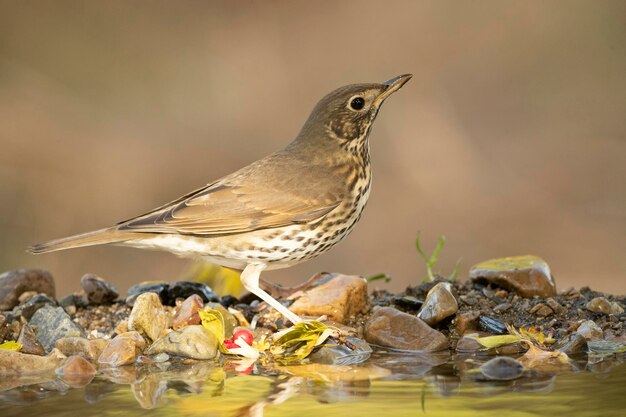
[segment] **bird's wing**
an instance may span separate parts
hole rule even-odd
[[[266,179],[261,174],[271,174],[262,169],[249,172],[245,172],[240,176],[230,176],[195,191],[173,202],[140,216],[118,224],[117,229],[142,233],[170,233],[205,236],[242,233],[260,229],[279,227],[316,221],[326,215],[340,204],[342,196],[335,192],[314,193],[310,188],[312,181],[303,181],[303,187],[285,186],[285,180],[277,181]],[[297,182],[297,178],[291,176],[290,180]],[[289,178],[288,172],[284,177]]]

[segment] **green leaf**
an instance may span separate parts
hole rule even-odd
[[[198,312],[202,322],[202,326],[208,331],[214,334],[217,338],[219,342],[221,352],[226,350],[223,345],[225,338],[225,332],[224,319],[221,313],[217,310],[213,309],[209,307],[206,307]]]
[[[312,352],[315,347],[323,342],[331,333],[326,325],[320,322],[314,321],[300,322],[286,331],[277,333],[279,336],[270,347],[270,353],[275,360],[280,363],[290,363],[303,360]]]
[[[385,273],[379,273],[377,274],[376,274],[365,277],[365,279],[368,283],[373,282],[379,280],[384,280],[385,282],[389,282],[392,278],[391,276]]]
[[[0,344],[0,349],[19,352],[18,351],[22,348],[22,344],[18,342],[14,341],[7,341],[7,342]]]

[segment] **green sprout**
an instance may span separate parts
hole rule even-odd
[[[427,277],[422,280],[423,282],[428,281],[434,281],[436,278],[436,274],[432,271],[438,260],[439,255],[444,246],[447,238],[443,235],[441,235],[435,248],[433,252],[430,256],[427,256],[424,251],[421,247],[420,240],[420,233],[419,231],[416,240],[416,248],[420,256],[426,265],[427,273]],[[462,258],[459,258],[456,263],[454,268],[452,272],[447,279],[450,281],[454,281],[456,278]]]

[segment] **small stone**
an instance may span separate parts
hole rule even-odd
[[[572,333],[568,339],[558,350],[570,356],[577,354],[585,353],[587,346],[587,341],[584,336],[578,333]]]
[[[476,339],[472,337],[465,336],[458,340],[456,347],[456,352],[461,353],[475,353],[481,351],[485,349],[485,347],[479,343]]]
[[[488,316],[481,315],[478,322],[478,329],[485,332],[498,335],[499,334],[509,334],[505,324],[499,320]]]
[[[325,283],[308,290],[290,306],[290,310],[299,315],[316,317],[325,315],[330,319],[343,324],[347,324],[351,318],[358,314],[367,312],[369,308],[368,302],[367,283],[363,278],[356,276],[351,276],[338,274]]]
[[[0,349],[0,376],[15,375],[31,375],[51,371],[58,367],[66,356],[54,348],[47,356],[30,355],[18,352]]]
[[[602,313],[607,315],[610,314],[611,308],[611,304],[606,298],[602,297],[595,297],[590,301],[586,304],[585,308],[590,311],[596,313]]]
[[[431,326],[454,314],[458,311],[458,304],[452,292],[452,285],[447,282],[439,282],[428,292],[424,304],[417,317],[421,319],[426,323]]]
[[[219,302],[219,298],[210,287],[203,283],[190,281],[178,281],[169,286],[167,293],[167,301],[164,303],[173,307],[177,298],[181,298],[185,299],[194,294],[196,294],[200,296],[204,302]]]
[[[624,313],[624,309],[620,304],[616,302],[612,302],[611,305],[610,314],[617,316],[622,314]]]
[[[119,294],[117,290],[111,284],[94,274],[84,274],[81,279],[81,286],[85,292],[90,304],[94,305],[109,304],[116,300]]]
[[[581,323],[577,330],[577,333],[584,337],[588,341],[603,338],[603,332],[601,328],[597,324],[591,320],[586,320]]]
[[[190,325],[178,330],[172,331],[162,338],[155,341],[145,352],[148,355],[155,355],[164,352],[173,355],[183,356],[183,357],[202,360],[213,359],[218,355],[218,341],[214,334],[206,330],[203,326],[197,325]]]
[[[27,324],[23,325],[18,338],[17,342],[23,345],[20,351],[21,353],[38,355],[42,356],[46,355],[43,346],[39,342],[34,332],[31,327]]]
[[[79,388],[88,385],[93,379],[97,372],[96,368],[91,363],[81,356],[74,355],[67,358],[60,367],[59,366],[56,370],[57,375],[61,376],[64,382],[71,386],[73,388]]]
[[[55,297],[55,287],[53,277],[49,272],[39,269],[18,269],[20,270],[9,271],[0,275],[0,311],[4,311],[9,310],[19,304],[19,298],[24,292],[33,291],[46,294],[51,297]]]
[[[399,311],[394,308],[388,307],[382,307],[375,310],[366,324],[364,330],[365,339],[371,343],[398,349],[429,351],[436,351],[448,348],[448,340],[443,334],[431,328],[419,318]]]
[[[503,304],[499,304],[494,307],[493,310],[496,313],[501,313],[506,311],[510,309],[513,306],[509,303],[501,303]]]
[[[470,271],[470,279],[475,282],[488,282],[508,290],[515,292],[523,297],[530,298],[534,296],[547,297],[556,295],[556,287],[547,263],[539,257],[529,255],[527,256],[522,256],[502,258],[485,261],[473,266]]]
[[[128,325],[128,321],[127,320],[123,320],[118,323],[114,330],[114,333],[118,335],[129,331]]]
[[[219,303],[226,308],[236,305],[239,301],[236,297],[227,294],[221,297]]]
[[[21,315],[28,320],[32,317],[37,310],[46,305],[57,306],[57,302],[53,299],[44,294],[37,294],[29,299],[28,301],[21,306]]]
[[[193,294],[184,301],[178,309],[178,312],[172,322],[172,328],[177,330],[188,325],[195,325],[201,322],[198,312],[205,306],[202,299],[198,294]]]
[[[169,326],[169,317],[164,308],[157,294],[150,292],[139,294],[136,300],[128,319],[128,326],[129,330],[136,330],[141,333],[146,335],[151,340],[157,340],[161,335]]]
[[[161,352],[153,357],[152,359],[157,363],[161,363],[166,362],[170,359],[170,357],[167,353],[163,352]]]
[[[166,282],[159,282],[147,281],[135,285],[129,288],[125,302],[128,306],[133,306],[136,299],[139,295],[144,293],[151,292],[156,293],[159,297],[162,303],[165,303],[167,299],[167,293],[170,285]]]
[[[545,304],[541,303],[535,305],[528,313],[533,314],[539,317],[546,317],[554,312],[553,311],[553,310]]]
[[[84,336],[84,329],[72,321],[62,307],[54,307],[46,305],[35,312],[29,323],[34,329],[38,340],[48,353],[54,346],[56,341],[64,337],[75,336]]]
[[[403,309],[414,310],[416,311],[420,309],[424,303],[424,300],[421,300],[413,296],[403,296],[399,297],[393,297],[393,304]]]
[[[33,297],[38,294],[36,291],[27,291],[23,293],[18,297],[19,304],[23,304],[29,300]]]
[[[95,362],[100,356],[109,343],[109,341],[104,339],[88,339],[81,337],[65,337],[56,341],[55,347],[61,352],[67,356],[79,355],[91,362]]]
[[[468,312],[462,313],[456,316],[454,324],[456,331],[459,335],[463,335],[465,333],[469,330],[477,330],[478,320],[480,316],[480,311],[470,311]]]
[[[87,298],[86,294],[80,293],[74,293],[76,294],[71,294],[64,297],[59,301],[59,305],[65,308],[72,306],[80,308],[84,308],[89,305],[89,301]]]
[[[308,356],[309,360],[314,363],[337,365],[355,365],[366,361],[370,356],[373,350],[368,343],[361,339],[354,337],[346,337],[346,340],[351,343],[354,350],[342,343],[334,339],[329,339],[321,346]]]
[[[518,361],[512,358],[505,356],[500,356],[490,360],[481,366],[480,369],[481,374],[488,380],[501,381],[507,381],[516,379],[522,376],[524,371],[524,366]]]
[[[115,367],[126,365],[134,363],[137,357],[140,356],[147,343],[138,332],[128,332],[119,335],[111,340],[98,359],[99,364]]]
[[[554,299],[550,297],[551,298],[546,299],[546,303],[555,313],[560,314],[566,312],[566,308],[564,307],[558,302]]]

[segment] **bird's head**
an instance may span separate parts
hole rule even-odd
[[[410,74],[403,74],[380,84],[353,84],[339,88],[330,93],[320,100],[313,110],[301,132],[300,137],[317,136],[321,133],[324,136],[344,143],[366,138],[382,104],[388,97],[403,86],[413,76]]]

